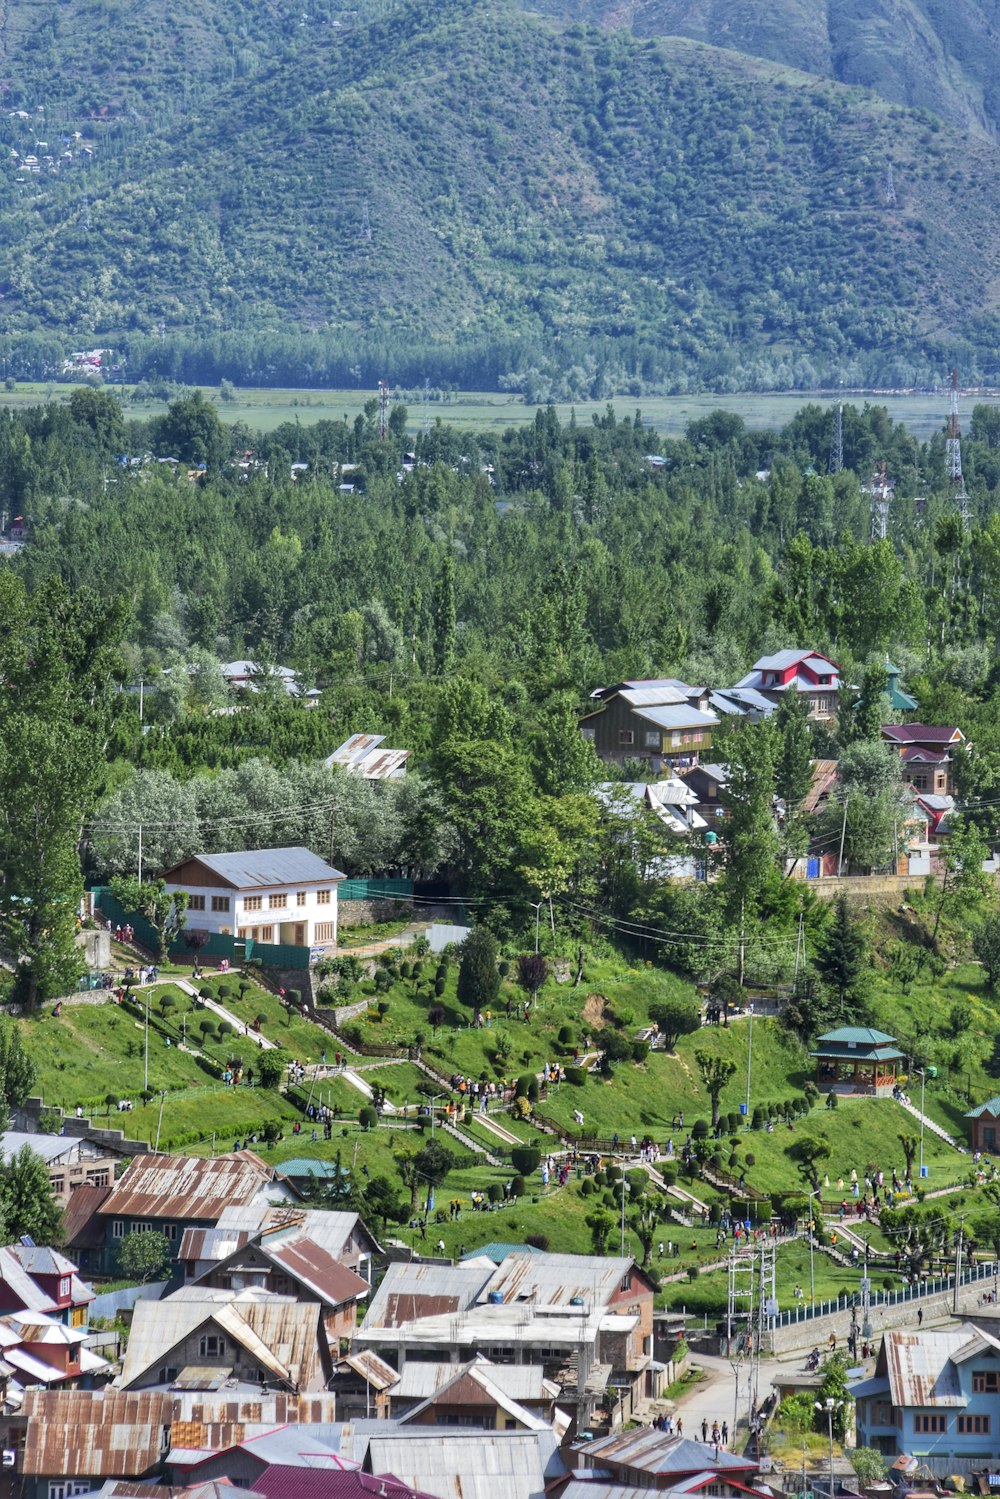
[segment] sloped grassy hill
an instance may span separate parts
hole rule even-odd
[[[686,359],[723,345],[797,348],[820,355],[872,347],[905,350],[953,344],[962,334],[987,349],[994,341],[1000,242],[995,184],[1000,178],[1000,152],[985,138],[966,143],[875,97],[684,40],[644,41],[555,25],[496,3],[449,0],[437,6],[413,5],[342,33],[326,27],[316,43],[225,86],[173,128],[131,137],[91,173],[86,206],[78,179],[43,181],[0,213],[0,285],[7,328],[84,328],[103,338],[165,322],[169,328],[382,327],[446,340],[476,334],[590,335],[667,344]],[[898,209],[883,212],[880,179],[890,154],[896,165]]]

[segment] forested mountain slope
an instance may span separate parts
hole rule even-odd
[[[831,80],[868,87],[893,102],[931,111],[960,126],[996,135],[1000,124],[1000,82],[996,73],[1000,42],[1000,14],[995,0],[850,0],[581,0],[529,0],[531,10],[631,31],[638,37],[673,35],[687,37],[807,71]]]
[[[297,351],[303,379],[331,379],[330,347],[349,369],[377,344],[379,372],[418,379],[425,353],[473,343],[484,352],[465,381],[529,387],[536,365],[577,369],[569,394],[602,395],[625,377],[748,385],[927,380],[959,355],[967,374],[994,368],[1000,279],[1000,148],[865,93],[685,39],[640,40],[525,14],[502,0],[384,6],[370,18],[289,17],[245,6],[259,39],[272,22],[278,40],[221,83],[203,73],[186,100],[161,89],[150,117],[96,128],[95,158],[86,170],[34,175],[0,164],[0,285],[6,330],[98,339],[124,350],[133,374],[171,356],[148,341],[154,329],[197,341],[227,334],[230,368],[175,371],[273,383],[288,376],[268,342],[315,330],[317,350]],[[894,162],[898,203],[884,204],[884,170]],[[139,33],[160,12],[136,9]]]

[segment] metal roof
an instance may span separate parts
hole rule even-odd
[[[237,1249],[249,1241],[252,1236],[249,1231],[215,1228],[185,1229],[177,1258],[182,1261],[209,1261],[214,1262],[228,1258]]]
[[[962,741],[965,737],[960,728],[956,726],[937,726],[915,722],[903,724],[882,724],[882,735],[899,744],[949,744]]]
[[[400,1376],[393,1367],[370,1349],[347,1355],[341,1362],[379,1392],[395,1387],[399,1384]]]
[[[791,666],[799,664],[816,654],[812,649],[785,649],[772,655],[759,658],[754,664],[753,670],[783,670]]]
[[[542,1253],[534,1256],[512,1255],[499,1266],[484,1291],[484,1298],[494,1293],[501,1294],[505,1303],[531,1299],[536,1305],[569,1307],[573,1298],[582,1297],[586,1305],[606,1305],[634,1263],[631,1257],[606,1257],[569,1254]]]
[[[0,1154],[4,1163],[8,1164],[25,1146],[49,1164],[78,1153],[81,1143],[78,1138],[16,1131],[4,1131],[0,1136]]]
[[[745,1473],[755,1471],[757,1463],[720,1448],[717,1458],[706,1445],[682,1436],[671,1435],[651,1427],[640,1427],[587,1441],[578,1441],[572,1444],[571,1450],[584,1456],[588,1466],[631,1469],[646,1474],[681,1476],[694,1473],[717,1474],[722,1471]]]
[[[480,1368],[486,1369],[492,1382],[512,1398],[518,1401],[541,1402],[558,1394],[559,1388],[554,1382],[545,1378],[543,1366],[539,1364],[493,1364],[483,1358],[476,1362]],[[410,1360],[405,1363],[393,1388],[393,1400],[425,1399],[454,1377],[458,1366],[451,1362],[428,1362]]]
[[[420,1318],[458,1312],[472,1305],[491,1280],[492,1266],[466,1262],[448,1266],[402,1262],[389,1265],[363,1319],[365,1328],[392,1327]]]
[[[241,1348],[274,1378],[304,1390],[325,1377],[320,1349],[326,1345],[319,1304],[289,1298],[186,1287],[187,1292],[201,1292],[200,1296],[176,1295],[161,1302],[140,1301],[136,1305],[121,1377],[123,1389],[136,1383],[152,1369],[167,1363],[170,1352],[203,1327],[213,1326]]]
[[[258,1249],[274,1263],[316,1295],[321,1302],[332,1307],[342,1305],[368,1295],[370,1288],[368,1282],[337,1260],[324,1248],[304,1236],[274,1245],[261,1244]]]
[[[419,1416],[439,1403],[445,1406],[460,1406],[472,1411],[502,1410],[523,1429],[535,1431],[549,1429],[549,1423],[518,1403],[492,1377],[493,1367],[485,1363],[474,1362],[457,1369],[448,1380],[400,1418],[404,1425],[418,1420]],[[496,1429],[495,1415],[484,1415],[484,1426]]]
[[[818,1044],[829,1043],[852,1045],[878,1046],[895,1044],[895,1037],[869,1027],[847,1027],[839,1028],[817,1037]]]
[[[351,773],[359,775],[368,780],[385,780],[398,779],[405,773],[406,763],[410,756],[410,750],[382,748],[385,735],[354,734],[323,761],[324,765],[329,768],[336,765],[342,766]]]
[[[462,1261],[478,1258],[488,1258],[499,1264],[510,1255],[517,1254],[537,1254],[543,1252],[534,1246],[525,1244],[509,1243],[491,1241],[478,1248],[467,1252],[462,1257]]]
[[[665,729],[705,728],[718,726],[719,720],[716,714],[702,711],[686,704],[682,706],[653,706],[635,710],[638,717]]]
[[[315,1424],[333,1421],[335,1413],[335,1397],[327,1393],[299,1395],[282,1392],[242,1395],[231,1392],[216,1394],[188,1392],[172,1394],[171,1450],[174,1454],[185,1451],[212,1452],[231,1449],[255,1433],[292,1422]]]
[[[250,1201],[266,1190],[276,1196],[289,1189],[274,1185],[274,1169],[252,1151],[243,1151],[220,1157],[202,1158],[179,1156],[139,1156],[134,1159],[101,1206],[102,1216],[217,1221],[227,1206]]]
[[[879,1371],[884,1366],[890,1385],[893,1406],[901,1407],[965,1407],[969,1397],[963,1392],[953,1357],[968,1344],[975,1330],[968,1323],[956,1328],[920,1330],[916,1332],[890,1331],[885,1333],[878,1363]]]
[[[354,1470],[312,1472],[273,1465],[254,1480],[254,1489],[266,1499],[432,1499],[427,1495],[421,1494],[391,1475],[370,1475]],[[240,1488],[239,1499],[253,1499]]]
[[[296,846],[214,854],[194,854],[166,872],[165,879],[169,886],[173,872],[192,861],[202,865],[221,878],[232,889],[241,890],[337,881],[347,876],[304,847]]]
[[[978,1106],[967,1111],[963,1117],[968,1118],[978,1118],[985,1114],[995,1117],[1000,1117],[1000,1095],[997,1095]]]
[[[543,1499],[547,1482],[562,1475],[566,1469],[557,1449],[558,1437],[550,1427],[538,1432],[462,1432],[436,1426],[425,1438],[413,1427],[388,1435],[371,1435],[365,1466],[376,1472],[388,1472],[440,1499]]]
[[[663,685],[655,687],[626,688],[617,695],[635,709],[657,706],[665,706],[687,704],[687,696],[672,685]]]
[[[27,1419],[22,1469],[25,1475],[64,1476],[140,1477],[158,1465],[162,1450],[163,1429],[170,1423],[171,1405],[170,1396],[156,1392],[126,1392],[108,1389],[97,1391],[25,1391],[22,1413]]]
[[[358,1240],[370,1250],[379,1251],[378,1242],[356,1212],[307,1209],[302,1204],[274,1205],[260,1199],[243,1204],[232,1204],[226,1207],[219,1217],[217,1227],[221,1230],[278,1236],[284,1233],[300,1233],[328,1250],[341,1261],[352,1252],[352,1240]]]

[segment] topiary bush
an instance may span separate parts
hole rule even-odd
[[[576,1035],[573,1027],[568,1024],[563,1024],[560,1028],[558,1034],[558,1040],[561,1045],[571,1047],[575,1044]]]
[[[585,1084],[587,1076],[586,1069],[574,1066],[570,1066],[565,1069],[564,1074],[567,1082],[574,1086],[580,1087]]]
[[[754,1152],[748,1152],[746,1156],[746,1164],[747,1168],[753,1168],[756,1163],[756,1158]]]
[[[384,967],[380,967],[375,974],[374,983],[376,992],[385,992],[392,987],[392,978],[390,974]]]
[[[490,1202],[495,1204],[503,1201],[503,1187],[498,1183],[491,1183],[488,1189],[488,1197]]]
[[[367,1131],[373,1129],[378,1125],[378,1114],[375,1108],[368,1104],[360,1109],[358,1117],[360,1125]]]
[[[634,1063],[639,1064],[644,1063],[648,1057],[650,1048],[648,1042],[642,1039],[633,1041],[631,1047],[632,1059]]]
[[[709,1124],[703,1119],[699,1119],[695,1123],[692,1129],[692,1140],[705,1140],[709,1134]]]
[[[831,1091],[827,1096],[826,1103],[827,1110],[836,1110],[839,1105],[839,1097],[835,1092]]]
[[[726,1123],[729,1134],[736,1134],[740,1129],[744,1118],[736,1111],[726,1114]]]
[[[541,1160],[541,1153],[538,1148],[526,1146],[514,1147],[511,1153],[511,1160],[516,1172],[519,1176],[526,1177],[532,1174],[537,1170]]]
[[[525,1193],[526,1186],[524,1177],[516,1174],[511,1181],[510,1195],[512,1199],[523,1197]]]

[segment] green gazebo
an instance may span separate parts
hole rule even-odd
[[[819,1037],[814,1051],[809,1054],[816,1059],[816,1085],[820,1090],[879,1096],[891,1095],[896,1085],[896,1063],[904,1059],[904,1054],[896,1048],[894,1038],[880,1031],[865,1027],[841,1027]]]

